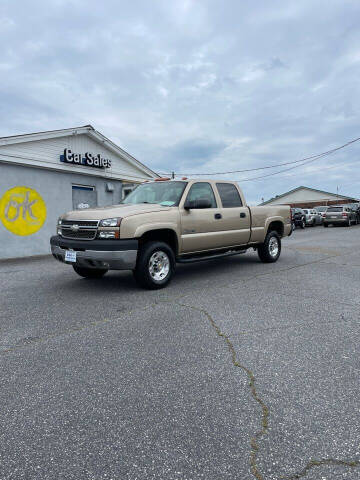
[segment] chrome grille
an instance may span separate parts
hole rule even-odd
[[[98,221],[78,220],[80,221],[72,220],[63,220],[60,226],[62,235],[63,238],[91,240],[95,239],[97,233]]]
[[[77,225],[83,227],[88,227],[92,228],[97,227],[99,222],[98,221],[88,220],[62,220],[61,226],[68,226]]]

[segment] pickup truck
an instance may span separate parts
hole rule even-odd
[[[72,265],[75,272],[84,278],[100,278],[109,270],[132,270],[138,284],[144,288],[157,289],[165,287],[174,275],[176,263],[188,263],[244,253],[250,248],[257,250],[260,260],[266,263],[277,262],[281,251],[281,238],[292,234],[290,206],[247,206],[244,196],[237,183],[219,180],[182,180],[158,179],[142,183],[119,204],[106,207],[68,212],[58,219],[57,234],[50,239],[52,255],[59,261]]]

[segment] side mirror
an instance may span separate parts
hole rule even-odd
[[[195,209],[204,209],[213,207],[209,199],[203,198],[201,198],[196,200],[190,201],[186,201],[184,205],[184,209],[186,210]]]

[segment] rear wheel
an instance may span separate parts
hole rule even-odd
[[[323,223],[323,225],[326,229],[329,225],[328,223]]]
[[[73,264],[73,268],[76,273],[81,276],[85,278],[100,278],[106,274],[108,270],[106,269],[99,269],[91,268],[81,267],[74,265]]]
[[[141,287],[149,289],[160,289],[165,287],[170,282],[175,270],[175,256],[173,251],[167,243],[156,241],[150,241],[142,246],[139,252],[136,267],[134,271],[134,276],[136,281]]]
[[[265,263],[272,263],[277,261],[280,255],[281,251],[281,240],[279,234],[275,231],[270,231],[266,236],[264,243],[258,247],[258,255],[261,261]]]

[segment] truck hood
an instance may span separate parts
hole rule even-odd
[[[169,207],[153,204],[120,204],[90,209],[77,210],[68,212],[61,216],[66,220],[100,220],[109,218],[120,217],[122,218],[140,214],[153,212],[166,211],[170,209]]]

